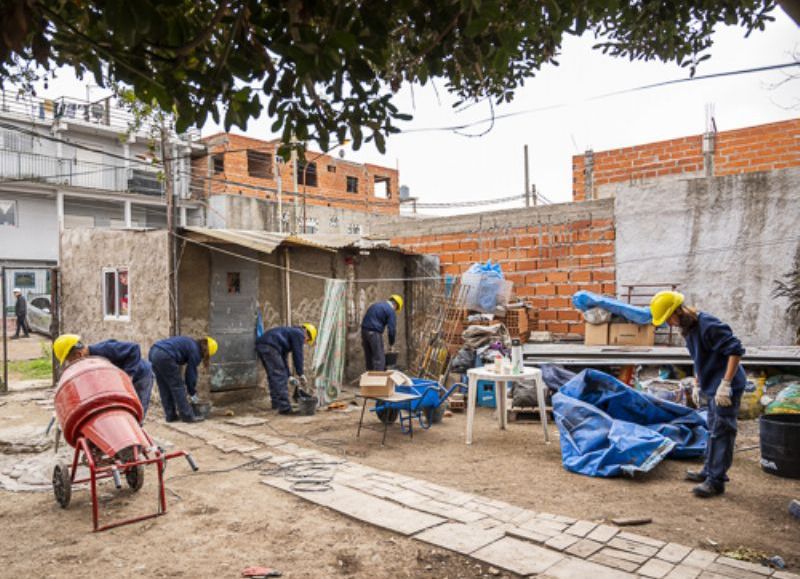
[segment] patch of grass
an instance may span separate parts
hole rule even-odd
[[[23,380],[27,380],[48,379],[52,377],[52,362],[50,356],[29,360],[9,361],[9,372],[16,374]]]

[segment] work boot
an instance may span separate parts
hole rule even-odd
[[[182,421],[186,423],[195,423],[202,422],[206,419],[202,416],[196,415],[194,415],[190,417],[186,417],[182,418]]]
[[[280,415],[286,415],[288,416],[297,414],[297,411],[290,407],[291,408],[279,410],[278,413]]]
[[[701,484],[693,488],[692,492],[696,496],[700,498],[709,498],[718,495],[724,494],[724,486],[717,486],[707,480]]]
[[[706,480],[706,476],[701,471],[687,470],[686,473],[685,480],[697,483],[701,483]]]

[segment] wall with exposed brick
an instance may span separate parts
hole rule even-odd
[[[656,179],[690,178],[708,175],[717,176],[775,170],[800,166],[800,118],[791,120],[728,131],[718,132],[711,142],[711,152],[703,154],[703,134],[607,151],[591,152],[573,157],[573,197],[575,201],[613,196],[619,186]]]
[[[562,204],[420,220],[412,225],[397,221],[373,226],[373,234],[391,236],[393,242],[416,252],[439,256],[442,273],[456,275],[464,272],[475,262],[490,259],[501,264],[506,278],[514,283],[514,293],[533,304],[539,311],[539,329],[550,331],[559,336],[584,334],[581,314],[571,305],[571,296],[580,289],[616,296],[615,273],[615,232],[612,200],[597,200],[579,204]]]
[[[280,141],[267,141],[231,134],[218,134],[203,139],[207,146],[209,154],[192,160],[193,190],[196,196],[205,197],[214,194],[240,195],[276,201],[279,172],[275,162]],[[307,150],[305,157],[309,163],[316,163],[317,184],[302,185],[302,174],[298,179],[298,204],[305,197],[308,205],[316,205],[374,213],[399,214],[399,179],[397,170],[372,164],[359,164],[329,155]],[[283,203],[288,206],[294,203],[293,169],[287,158],[280,171]],[[263,174],[253,175],[248,169],[248,150],[268,155],[268,171]],[[222,159],[222,170],[215,169],[215,155]],[[377,194],[383,186],[384,181],[388,198],[383,198]],[[356,190],[348,193],[348,177]]]

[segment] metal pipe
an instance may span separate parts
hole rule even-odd
[[[7,341],[7,321],[6,310],[7,306],[6,295],[7,291],[6,282],[6,268],[4,265],[0,270],[0,275],[2,275],[1,285],[2,291],[2,329],[3,351],[3,377],[2,384],[0,384],[0,393],[4,393],[8,392],[8,364]]]

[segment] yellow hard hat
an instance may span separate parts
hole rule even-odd
[[[218,350],[218,342],[209,336],[206,337],[209,357],[214,356]]]
[[[307,332],[309,337],[308,341],[309,345],[313,345],[316,339],[318,332],[317,328],[313,324],[305,323],[301,326],[303,326]]]
[[[401,311],[403,307],[404,302],[402,297],[398,294],[394,294],[390,296],[390,299],[395,301],[397,303],[398,307],[398,311]]]
[[[53,352],[60,365],[64,363],[64,362],[75,345],[81,342],[81,336],[76,334],[62,334],[53,342]]]
[[[678,292],[672,291],[663,291],[656,294],[652,299],[650,305],[650,309],[652,317],[652,322],[654,326],[660,326],[666,322],[680,305],[684,303],[684,295]]]

